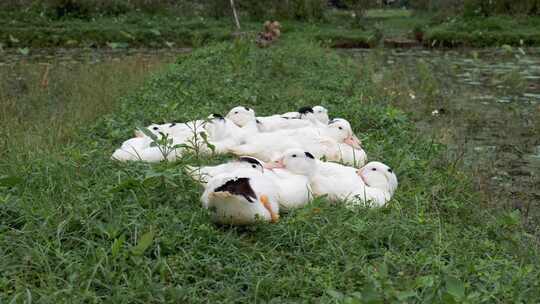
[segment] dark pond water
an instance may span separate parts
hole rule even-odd
[[[415,113],[419,107],[410,107],[410,102],[403,109],[412,113],[419,129],[426,133],[430,133],[450,146],[453,153],[462,159],[469,168],[474,171],[478,187],[485,191],[492,201],[514,208],[518,208],[537,223],[533,226],[538,227],[540,215],[540,49],[499,48],[499,49],[466,50],[387,49],[371,50],[348,50],[343,52],[360,60],[376,57],[378,62],[384,62],[378,72],[404,70],[408,77],[419,77],[422,72],[420,66],[424,66],[432,75],[438,91],[438,100],[429,102],[434,112]],[[414,102],[420,104],[427,102],[417,97]],[[410,88],[414,93],[415,89],[414,84]],[[420,91],[426,88],[415,88]]]

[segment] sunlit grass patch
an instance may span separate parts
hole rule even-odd
[[[136,88],[149,73],[164,63],[158,59],[149,60],[139,57],[131,57],[120,60],[93,64],[81,62],[64,65],[59,62],[42,64],[21,62],[9,65],[4,65],[0,73],[0,134],[2,134],[0,144],[0,155],[7,158],[28,156],[62,150],[65,145],[70,144],[77,133],[103,115],[116,109],[118,98]]]

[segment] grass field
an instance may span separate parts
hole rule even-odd
[[[422,302],[462,303],[495,302],[502,303],[537,302],[540,298],[537,242],[521,226],[519,213],[488,208],[481,196],[472,190],[471,178],[446,153],[445,147],[417,134],[405,113],[387,105],[389,95],[373,86],[373,74],[362,65],[293,35],[267,49],[258,49],[246,42],[224,43],[200,49],[180,59],[120,99],[114,93],[86,112],[92,114],[85,119],[76,119],[78,130],[69,132],[68,141],[57,140],[45,150],[29,145],[25,151],[11,150],[1,157],[0,202],[0,302],[104,302],[127,303],[172,302],[190,303],[293,302],[354,303]],[[306,104],[323,104],[334,116],[348,118],[364,143],[370,159],[383,161],[394,167],[401,185],[389,206],[381,209],[350,209],[330,205],[322,198],[305,208],[283,216],[278,224],[241,228],[219,227],[209,223],[209,216],[198,201],[202,190],[183,173],[184,164],[216,163],[224,157],[201,158],[190,154],[179,162],[152,165],[139,163],[119,164],[109,159],[114,147],[131,135],[135,126],[164,121],[184,121],[227,110],[238,104],[254,107],[261,115],[287,111]],[[18,136],[27,137],[24,129],[45,118],[14,111],[4,115],[22,123],[3,125],[6,136],[4,147],[13,148],[20,144]],[[93,91],[118,85],[113,78],[103,83],[96,83]],[[42,134],[55,133],[45,119]],[[75,108],[92,102],[90,98],[74,104]],[[114,100],[112,110],[103,107]],[[66,119],[66,128],[71,129],[70,119]]]

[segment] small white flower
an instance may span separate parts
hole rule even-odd
[[[434,116],[439,116],[439,110],[435,110],[431,112],[431,115]]]

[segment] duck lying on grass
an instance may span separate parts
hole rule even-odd
[[[378,162],[371,162],[360,168],[351,167],[332,162],[327,162],[314,159],[309,152],[301,153],[302,151],[294,149],[288,151],[282,156],[265,167],[272,169],[280,168],[288,171],[294,174],[305,175],[308,179],[314,196],[326,196],[332,202],[343,201],[350,205],[356,205],[362,203],[371,203],[372,206],[382,206],[390,200],[398,185],[397,177],[391,169],[385,164]]]
[[[279,218],[278,191],[276,186],[270,178],[257,169],[249,168],[239,168],[239,169],[219,174],[210,179],[201,198],[203,207],[210,210],[211,216],[213,221],[220,224],[224,224],[241,225],[252,224],[257,221],[270,222],[277,222]]]

